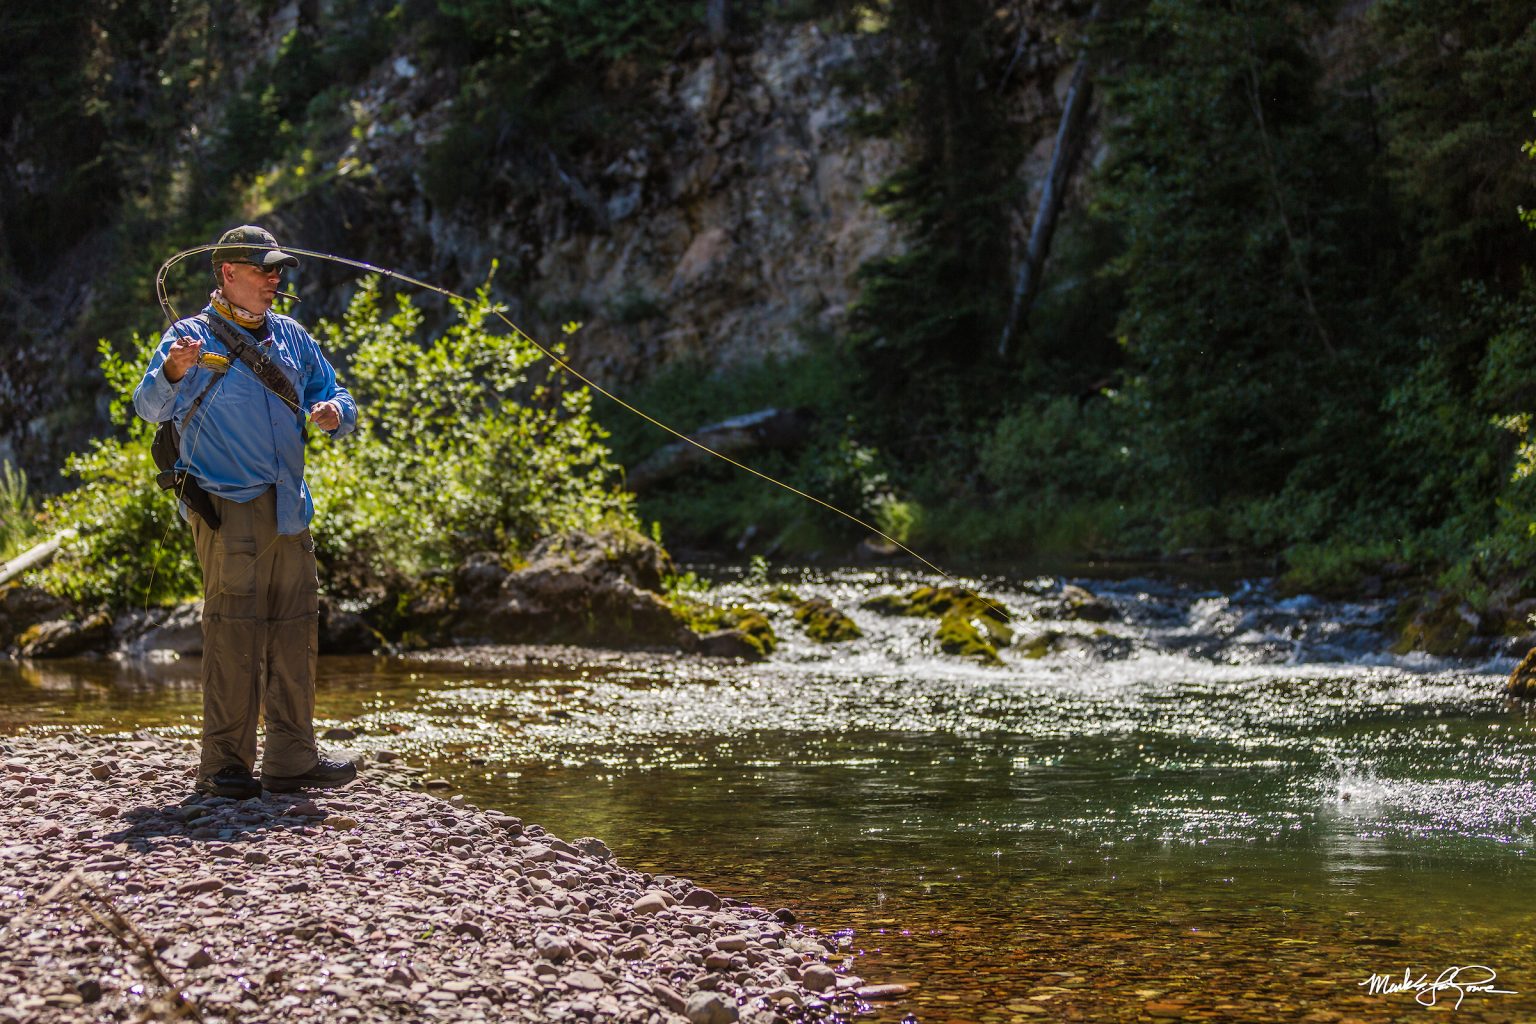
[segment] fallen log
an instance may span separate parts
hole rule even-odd
[[[815,416],[807,409],[782,410],[769,408],[701,427],[691,435],[697,444],[679,441],[668,444],[649,455],[628,472],[627,481],[632,490],[640,491],[714,461],[713,452],[735,458],[755,450],[795,448],[809,439]]]
[[[27,570],[45,564],[52,559],[62,546],[77,535],[77,530],[69,528],[10,560],[0,565],[0,585],[8,582]]]

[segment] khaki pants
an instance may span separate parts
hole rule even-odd
[[[213,531],[197,515],[190,516],[204,583],[202,679],[204,706],[200,777],[206,778],[227,765],[256,766],[258,714],[265,712],[266,732],[262,774],[291,777],[308,772],[317,762],[313,717],[318,640],[318,580],[310,532],[280,536],[276,531],[275,490],[270,490],[244,504],[209,495],[223,523]]]

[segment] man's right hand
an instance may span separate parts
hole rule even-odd
[[[196,362],[201,353],[202,341],[195,336],[178,334],[167,354],[163,367],[166,378],[173,383],[179,382]]]

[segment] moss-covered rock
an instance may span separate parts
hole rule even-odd
[[[804,627],[807,634],[812,640],[824,643],[842,642],[862,637],[862,632],[855,622],[824,598],[812,598],[800,602],[794,612],[795,619]]]
[[[112,617],[101,610],[80,621],[65,619],[36,624],[21,633],[17,639],[17,645],[23,658],[60,658],[105,652],[111,642]]]
[[[701,653],[716,656],[745,657],[755,661],[765,658],[777,648],[777,636],[766,616],[757,610],[740,605],[716,606],[686,598],[673,601],[688,628],[701,637]]]
[[[1398,638],[1392,647],[1392,652],[1399,655],[1419,651],[1442,657],[1468,654],[1481,624],[1480,618],[1467,604],[1451,594],[1432,595],[1415,604],[1406,605],[1400,610],[1397,621]]]
[[[938,618],[940,622],[936,635],[941,650],[947,653],[976,658],[987,663],[1001,663],[996,650],[1012,643],[1013,633],[1006,614],[996,603],[963,588],[946,586],[938,587],[922,586],[905,595],[881,595],[864,602],[863,607],[883,614]]]
[[[842,642],[858,638],[864,635],[855,622],[825,598],[804,598],[789,587],[778,587],[770,596],[771,600],[790,605],[795,619],[805,630],[810,639],[824,643]]]
[[[948,654],[975,659],[986,664],[1002,665],[997,649],[977,620],[958,614],[951,614],[941,618],[936,634],[939,649]]]
[[[1528,652],[1512,672],[1506,684],[1504,692],[1510,696],[1525,700],[1536,700],[1536,649]]]

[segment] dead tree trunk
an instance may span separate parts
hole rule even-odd
[[[706,25],[711,46],[718,49],[724,44],[727,34],[727,0],[708,0],[706,7]]]
[[[1055,140],[1050,169],[1046,178],[998,347],[998,357],[1007,358],[1012,348],[1015,335],[1022,330],[1037,292],[1069,178],[1083,144],[1092,94],[1091,60],[1086,54],[1078,61],[1069,87]]]

